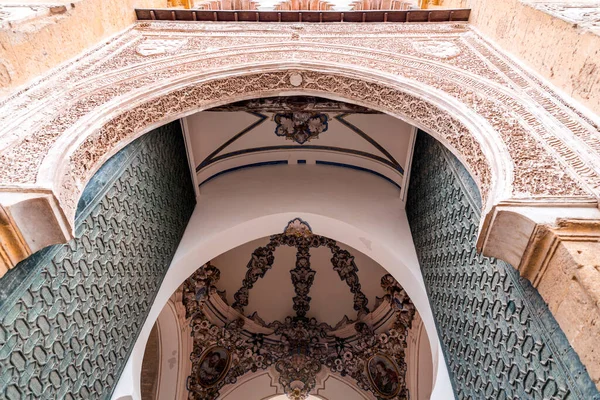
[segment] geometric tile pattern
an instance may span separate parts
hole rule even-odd
[[[457,399],[600,399],[600,395],[582,364],[536,289],[510,265],[502,261],[485,257],[475,251],[475,245],[481,210],[480,197],[476,185],[460,162],[447,150],[427,134],[419,132],[415,149],[408,196],[407,213],[434,317]]]
[[[105,164],[88,185],[79,206],[76,238],[64,245],[54,246],[33,255],[12,271],[28,271],[21,279],[8,279],[10,288],[4,287],[0,305],[0,398],[13,400],[26,398],[105,399],[109,398],[126,362],[193,210],[195,200],[179,122],[175,122],[157,129],[132,143]]]

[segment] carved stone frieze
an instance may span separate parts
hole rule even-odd
[[[146,130],[163,122],[213,105],[293,91],[312,95],[333,96],[406,119],[433,134],[459,155],[475,178],[485,199],[545,196],[600,196],[600,144],[597,119],[585,114],[556,93],[537,77],[524,70],[463,24],[412,24],[328,25],[283,24],[250,29],[244,24],[144,22],[107,43],[0,103],[0,180],[2,184],[51,187],[68,217],[72,218],[78,197],[87,180],[108,156]],[[224,79],[223,72],[245,65],[264,66],[231,73]],[[301,63],[307,67],[278,71],[277,65]],[[290,42],[290,33],[296,33],[298,40]],[[335,73],[325,72],[333,66]]]
[[[209,111],[222,111],[226,112],[245,111],[249,111],[265,113],[268,112],[275,113],[283,111],[290,112],[315,112],[324,113],[328,112],[339,113],[360,113],[373,114],[378,112],[369,108],[363,107],[353,104],[329,100],[324,98],[300,96],[282,96],[278,97],[253,99],[229,104],[210,109]],[[293,86],[299,86],[302,81],[302,76],[298,74],[299,80],[297,84],[292,80],[294,77],[290,75],[290,81]]]
[[[137,46],[136,50],[138,54],[145,57],[158,55],[170,53],[174,53],[185,45],[187,41],[183,39],[179,40],[175,39],[171,40],[157,39],[146,39],[141,43]]]

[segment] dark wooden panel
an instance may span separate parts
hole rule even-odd
[[[176,20],[191,21],[195,20],[194,19],[193,17],[194,13],[187,10],[175,10]]]
[[[171,20],[194,21],[253,22],[304,22],[308,23],[339,22],[359,23],[372,22],[413,22],[417,23],[432,22],[468,21],[471,9],[434,10],[418,10],[400,11],[396,10],[350,11],[343,12],[339,11],[228,11],[219,10],[215,11],[199,10],[165,9],[136,9],[137,20]]]

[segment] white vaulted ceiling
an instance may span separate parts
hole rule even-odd
[[[413,131],[410,125],[390,116],[359,107],[312,97],[292,97],[243,102],[195,114],[185,119],[197,175],[197,183],[200,185],[221,174],[242,168],[273,164],[324,164],[355,168],[368,171],[385,178],[399,187],[404,187],[404,170],[410,155]]]

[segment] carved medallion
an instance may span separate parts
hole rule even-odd
[[[425,41],[418,41],[412,42],[412,45],[415,50],[423,54],[431,56],[442,59],[448,59],[453,58],[459,55],[461,51],[459,47],[453,43],[448,41],[432,41],[429,40]]]
[[[370,382],[377,394],[383,398],[388,399],[397,396],[401,388],[400,379],[400,372],[395,362],[385,354],[378,353],[370,358],[367,363],[366,371]]]

